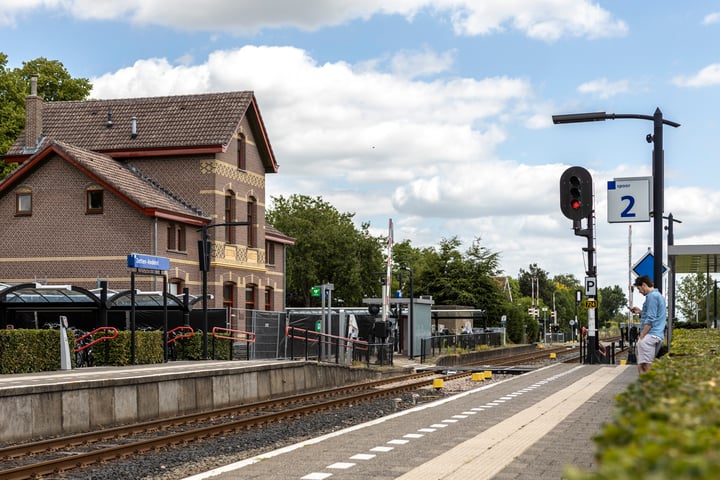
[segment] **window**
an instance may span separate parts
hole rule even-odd
[[[256,248],[257,246],[256,224],[257,220],[257,207],[255,198],[251,197],[248,201],[247,206],[247,220],[248,224],[247,229],[247,246],[250,248]]]
[[[168,225],[167,234],[167,249],[169,250],[185,252],[186,250],[186,236],[185,225],[172,223]]]
[[[235,218],[235,196],[233,191],[228,191],[225,197],[225,222],[227,223],[236,221]],[[226,243],[231,244],[236,243],[235,234],[235,227],[231,226],[225,226],[225,239]]]
[[[231,282],[226,282],[223,286],[223,307],[227,309],[230,308],[235,308],[235,294],[236,284]]]
[[[16,215],[21,216],[28,216],[32,214],[32,193],[29,189],[25,189],[16,193]]]
[[[237,149],[237,163],[238,169],[243,170],[247,170],[246,147],[246,138],[244,134],[240,133],[238,134]]]
[[[181,296],[185,293],[183,292],[184,284],[183,280],[178,278],[171,278],[168,283],[168,293],[177,296]]]
[[[274,244],[271,242],[267,242],[266,240],[265,244],[266,256],[266,264],[269,265],[275,265],[275,253]]]
[[[265,310],[268,311],[273,311],[273,289],[269,287],[267,287],[264,292],[265,296]]]
[[[103,190],[95,188],[91,188],[86,191],[86,199],[87,201],[86,208],[87,206],[86,213],[90,214],[94,214],[103,213]]]
[[[257,286],[253,284],[248,284],[245,289],[245,309],[252,310],[256,309],[256,294]]]

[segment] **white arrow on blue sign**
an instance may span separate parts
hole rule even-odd
[[[655,283],[654,276],[654,256],[649,250],[633,267],[633,271],[636,275],[641,276],[645,275],[651,278]],[[662,269],[663,275],[669,269],[663,264]]]

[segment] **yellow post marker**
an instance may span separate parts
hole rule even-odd
[[[485,371],[484,372],[484,377],[487,379],[492,379],[492,371],[488,370],[487,370]]]
[[[627,360],[626,359],[622,359],[621,361],[620,359],[620,365],[625,365],[627,364]]]
[[[444,387],[444,380],[440,378],[438,378],[433,380],[433,388],[437,390],[438,389],[440,389]]]
[[[473,372],[471,376],[471,381],[475,382],[479,381],[483,381],[485,379],[485,375],[484,372]]]
[[[550,352],[549,358],[552,359],[556,359],[556,353],[552,352],[551,354]]]

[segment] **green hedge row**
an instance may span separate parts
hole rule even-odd
[[[595,438],[599,468],[593,472],[583,472],[570,468],[566,469],[566,478],[572,480],[619,480],[642,479],[664,480],[691,479],[720,479],[720,358],[717,354],[720,349],[720,332],[716,330],[679,330],[674,330],[671,354],[657,360],[649,373],[643,375],[617,398],[617,409],[615,417]]]
[[[60,355],[60,330],[37,330],[15,329],[13,330],[0,330],[0,374],[28,373],[59,370],[61,366]],[[116,366],[131,365],[131,331],[120,331],[116,338],[93,345],[93,358],[95,366],[106,365]],[[136,364],[148,364],[164,362],[163,333],[158,331],[137,331],[135,339],[136,343]],[[196,332],[193,337],[177,340],[169,351],[172,360],[198,360],[203,358],[203,332]],[[220,359],[230,359],[231,345],[228,340],[217,340],[213,348],[212,336],[208,341],[208,355]],[[75,355],[72,351],[75,347],[75,340],[70,329],[68,339],[72,368],[76,367]],[[103,334],[95,334],[98,339]]]

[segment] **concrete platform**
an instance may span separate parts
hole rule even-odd
[[[133,423],[199,412],[360,381],[379,378],[392,373],[305,361],[197,361],[123,367],[94,367],[71,370],[28,374],[0,375],[0,443],[16,443],[60,435],[66,435]]]
[[[474,480],[483,479],[513,480],[560,479],[567,464],[587,469],[594,465],[594,448],[592,438],[612,415],[615,396],[637,379],[636,366],[557,364],[426,404],[380,419],[307,441],[200,475],[189,477],[185,480],[232,479],[365,480],[369,478],[376,480]]]

